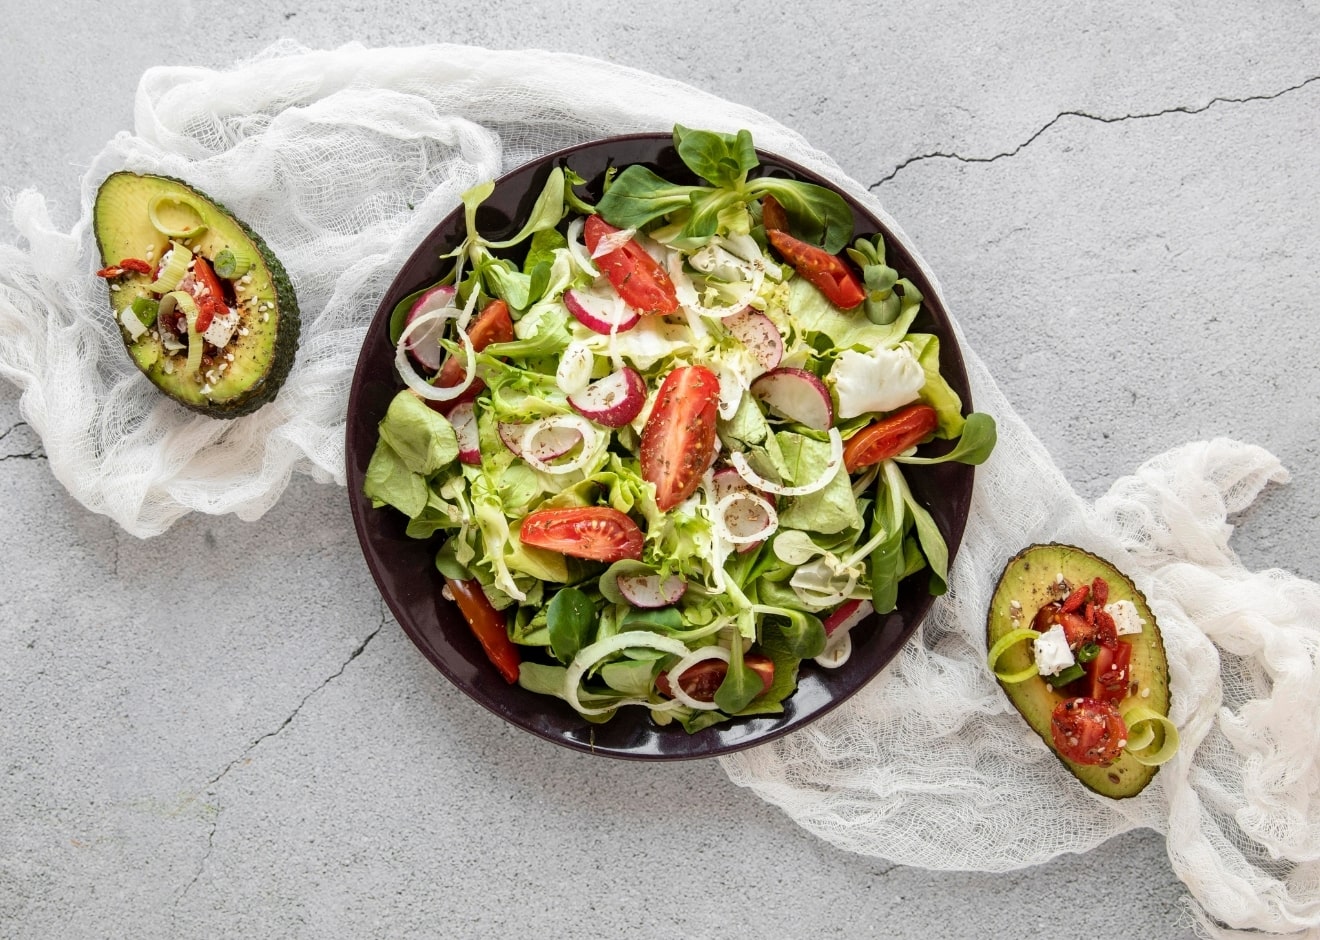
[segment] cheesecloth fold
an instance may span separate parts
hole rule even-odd
[[[550,151],[601,136],[686,126],[752,130],[756,142],[835,180],[897,230],[874,197],[796,134],[764,115],[672,81],[581,56],[449,46],[404,49],[311,51],[283,42],[228,71],[155,67],[139,83],[134,134],[120,134],[99,154],[83,181],[81,218],[70,233],[55,229],[39,194],[9,195],[20,244],[0,246],[0,374],[20,387],[22,416],[41,438],[53,473],[81,503],[141,537],[159,534],[190,510],[257,518],[277,500],[294,470],[343,484],[346,397],[366,325],[402,261],[470,186]],[[1224,440],[1190,444],[1153,459],[1091,507],[1079,499],[964,341],[975,404],[999,421],[1000,446],[978,473],[973,511],[947,594],[887,671],[838,710],[788,738],[721,759],[731,779],[780,807],[799,824],[842,848],[912,866],[1001,871],[1088,849],[1121,832],[1143,826],[1165,833],[1173,868],[1187,885],[1200,930],[1221,936],[1239,927],[1292,933],[1320,929],[1320,587],[1279,571],[1247,572],[1228,546],[1228,517],[1286,474],[1274,457],[1259,448]],[[94,192],[107,174],[122,168],[180,176],[227,205],[266,239],[291,274],[303,314],[303,338],[292,373],[275,403],[234,422],[194,416],[161,397],[131,366],[106,310],[90,219]],[[1164,632],[1182,749],[1138,798],[1113,802],[1077,786],[1011,707],[984,665],[984,614],[1003,562],[1030,541],[1074,541],[1114,561],[1145,592]]]

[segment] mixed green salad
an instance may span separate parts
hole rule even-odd
[[[494,189],[488,181],[463,195],[468,232],[445,279],[402,300],[389,323],[404,389],[389,405],[363,489],[375,507],[390,506],[408,516],[407,535],[439,541],[435,565],[491,660],[506,680],[563,700],[589,721],[606,721],[623,706],[641,706],[661,725],[678,720],[690,733],[733,716],[777,713],[794,689],[802,660],[840,666],[850,653],[850,628],[870,613],[894,610],[903,578],[924,577],[932,594],[944,592],[949,554],[940,531],[905,481],[903,466],[943,461],[982,462],[995,444],[995,422],[985,414],[963,415],[960,399],[939,371],[939,337],[911,329],[923,299],[917,287],[886,264],[883,237],[854,238],[852,212],[837,192],[808,182],[753,174],[759,164],[749,131],[732,135],[677,126],[673,146],[698,183],[678,185],[637,164],[606,174],[602,197],[593,205],[578,190],[586,182],[566,166],[553,168],[523,228],[509,239],[487,240],[476,228],[477,209]],[[952,440],[940,457],[917,456],[917,446],[933,439]]]

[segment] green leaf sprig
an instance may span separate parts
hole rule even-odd
[[[805,181],[769,176],[748,179],[748,173],[760,164],[749,131],[744,129],[734,135],[674,126],[674,146],[687,168],[711,185],[674,185],[640,164],[629,166],[614,179],[595,209],[608,221],[617,227],[641,229],[661,219],[683,222],[674,245],[684,248],[698,248],[730,222],[729,209],[745,209],[766,195],[772,195],[784,207],[797,236],[835,255],[852,239],[853,215],[846,202],[834,191]]]

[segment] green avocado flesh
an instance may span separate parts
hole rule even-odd
[[[187,408],[215,417],[228,418],[250,413],[275,398],[292,365],[298,341],[299,315],[295,294],[284,269],[260,237],[213,200],[180,181],[166,177],[119,172],[108,177],[98,191],[94,209],[94,229],[104,268],[117,265],[126,259],[141,259],[155,266],[175,241],[213,263],[223,250],[251,264],[230,282],[239,324],[222,350],[205,342],[203,366],[189,373],[187,350],[168,350],[157,324],[134,339],[123,320],[136,297],[159,298],[148,287],[153,275],[128,272],[108,280],[113,315],[132,360],[154,385]],[[197,231],[188,238],[178,233]]]
[[[1140,704],[1166,717],[1169,713],[1170,698],[1166,655],[1155,619],[1142,593],[1110,563],[1080,548],[1054,543],[1029,546],[1008,563],[995,590],[987,620],[987,650],[1001,637],[1017,628],[1031,628],[1038,609],[1099,576],[1109,583],[1109,603],[1131,600],[1145,624],[1141,632],[1120,638],[1132,644],[1129,696],[1117,705],[1120,716]],[[1150,782],[1159,767],[1143,765],[1126,750],[1109,766],[1088,766],[1075,763],[1059,755],[1052,742],[1051,721],[1055,706],[1065,698],[1038,675],[1017,683],[1000,682],[1011,702],[1065,765],[1089,789],[1113,799],[1135,796]],[[1009,675],[1033,664],[1031,643],[1021,642],[1006,650],[998,662],[998,671]],[[1062,573],[1063,586],[1057,581]]]

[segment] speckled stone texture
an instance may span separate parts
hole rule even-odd
[[[461,695],[422,659],[384,609],[358,552],[343,490],[299,479],[260,522],[191,516],[157,539],[138,542],[73,502],[52,475],[11,386],[0,382],[0,537],[6,569],[0,600],[0,935],[7,937],[783,937],[1187,937],[1181,894],[1158,834],[1133,832],[1090,853],[1007,875],[922,872],[836,851],[729,781],[715,761],[652,766],[590,758],[514,731]],[[590,0],[573,3],[172,3],[5,0],[0,43],[0,187],[43,191],[60,225],[74,223],[82,168],[113,133],[131,128],[133,90],[143,69],[156,64],[226,65],[284,36],[318,48],[448,41],[576,51],[672,76],[756,107],[798,129],[881,196],[938,273],[967,337],[1080,492],[1093,498],[1146,458],[1188,440],[1225,435],[1260,444],[1278,454],[1295,478],[1241,515],[1235,543],[1247,564],[1320,577],[1317,271],[1320,267],[1320,5],[1107,3],[1074,10],[1055,3],[656,3],[643,12]]]

